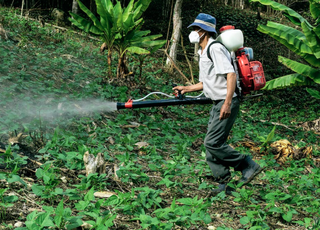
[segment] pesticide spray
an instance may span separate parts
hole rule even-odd
[[[73,118],[89,117],[96,114],[103,113],[110,113],[117,110],[116,102],[106,101],[102,99],[94,99],[76,100],[64,98],[55,98],[51,97],[45,98],[44,97],[40,98],[25,97],[10,101],[10,103],[0,104],[0,109],[1,113],[0,126],[2,133],[7,129],[12,129],[13,124],[19,127],[21,123],[23,126],[28,127],[30,123],[38,122],[44,125],[51,124],[71,123]]]

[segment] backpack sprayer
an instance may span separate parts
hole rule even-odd
[[[210,44],[207,50],[208,57],[212,62],[212,58],[210,54],[210,46],[214,43],[219,43],[226,47],[230,53],[232,61],[237,77],[237,94],[241,97],[248,94],[252,91],[259,90],[265,86],[266,82],[262,65],[259,61],[253,61],[253,50],[249,47],[243,47],[244,40],[242,31],[230,25],[220,28],[221,33],[216,40]],[[213,103],[211,99],[203,96],[201,94],[197,96],[183,96],[180,91],[174,96],[169,95],[162,92],[153,92],[140,99],[134,100],[130,99],[125,103],[117,103],[117,109],[136,108],[163,106],[179,105],[202,104],[211,104]],[[172,99],[153,100],[145,101],[143,100],[154,94],[161,94]],[[261,94],[257,95],[253,95],[252,97],[260,96]]]

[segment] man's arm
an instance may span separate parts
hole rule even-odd
[[[227,93],[225,101],[221,108],[220,115],[219,119],[221,120],[229,117],[231,113],[231,105],[233,96],[235,91],[236,85],[237,77],[235,73],[228,73],[227,76]]]
[[[181,94],[184,94],[188,92],[191,92],[203,90],[203,83],[201,82],[198,83],[193,85],[187,86],[177,86],[172,89],[176,91],[181,91]]]

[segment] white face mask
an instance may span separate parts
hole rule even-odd
[[[198,33],[201,29],[197,31],[192,31],[189,35],[190,44],[191,43],[199,43],[201,38],[203,36],[204,34],[204,32],[201,36],[201,37],[200,37]]]

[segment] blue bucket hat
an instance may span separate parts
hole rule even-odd
[[[197,26],[201,28],[206,31],[211,32],[215,32],[217,35],[216,28],[216,19],[212,16],[207,14],[201,13],[196,17],[196,18],[194,22],[188,26],[188,28],[193,26]]]

